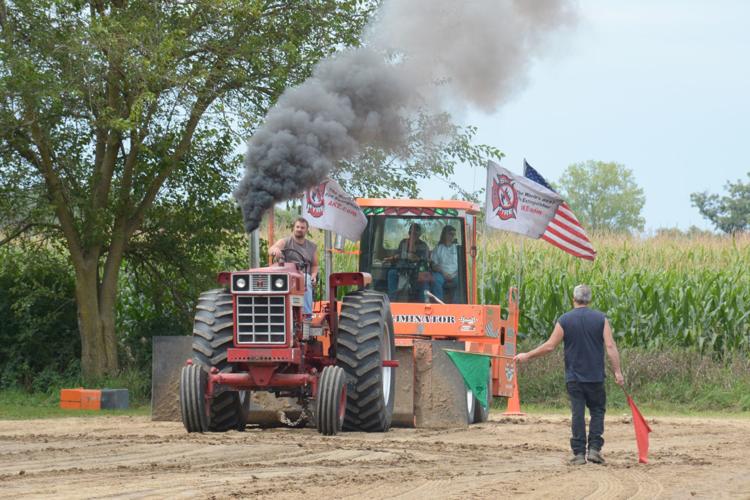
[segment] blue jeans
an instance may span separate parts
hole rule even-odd
[[[305,286],[305,291],[303,301],[303,313],[306,315],[312,315],[313,295],[313,288],[311,279],[311,275],[305,274],[306,283]]]
[[[588,441],[588,449],[600,451],[604,443],[603,435],[604,427],[604,418],[606,407],[606,395],[604,382],[594,382],[590,383],[570,381],[567,386],[571,407],[572,418],[571,422],[572,434],[570,441],[572,450],[575,455],[584,454],[587,447],[585,417],[585,407],[589,408],[590,417]]]
[[[432,275],[433,279],[432,292],[435,296],[442,300],[444,299],[444,287],[446,282],[451,283],[455,282],[455,278],[452,280],[447,280],[443,274],[439,272],[433,272]]]

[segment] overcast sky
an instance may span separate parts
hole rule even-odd
[[[632,170],[647,199],[643,210],[647,231],[662,227],[711,227],[690,204],[690,193],[698,191],[722,192],[726,180],[746,179],[750,166],[750,12],[750,1],[730,0],[628,0],[581,0],[581,16],[575,29],[532,68],[527,85],[493,115],[470,112],[463,120],[478,127],[478,142],[497,146],[507,155],[502,165],[520,174],[524,157],[545,177],[556,182],[568,164],[589,160],[615,161]],[[484,170],[475,172],[463,167],[455,178],[465,189],[476,190],[484,184]],[[450,197],[450,192],[445,182],[429,181],[422,184],[422,195],[427,198]]]

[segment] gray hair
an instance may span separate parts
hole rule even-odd
[[[584,305],[590,303],[592,298],[592,291],[589,285],[583,284],[578,284],[574,289],[573,294],[573,298],[576,303]]]

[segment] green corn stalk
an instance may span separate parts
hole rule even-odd
[[[730,237],[664,237],[644,239],[613,235],[595,235],[592,239],[599,253],[594,263],[579,260],[539,240],[525,240],[523,260],[520,255],[520,241],[516,236],[491,232],[486,247],[485,302],[505,305],[508,287],[517,283],[517,276],[522,273],[520,330],[538,342],[547,338],[558,316],[570,308],[573,287],[579,283],[590,283],[594,292],[593,306],[607,313],[619,343],[625,346],[658,349],[685,347],[720,356],[730,352],[749,351],[750,342],[750,236]],[[518,268],[522,259],[523,269]]]

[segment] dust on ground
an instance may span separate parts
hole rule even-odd
[[[489,422],[461,430],[394,429],[384,434],[347,433],[323,438],[313,429],[257,429],[219,434],[187,434],[180,423],[152,422],[146,417],[100,417],[0,422],[0,497],[63,498],[111,497],[116,498],[487,498],[608,498],[623,499],[686,498],[750,498],[750,419],[665,418],[649,419],[652,429],[649,465],[638,464],[633,427],[628,416],[611,412],[607,415],[604,453],[608,465],[568,466],[569,419],[564,414],[507,418],[493,413]]]

